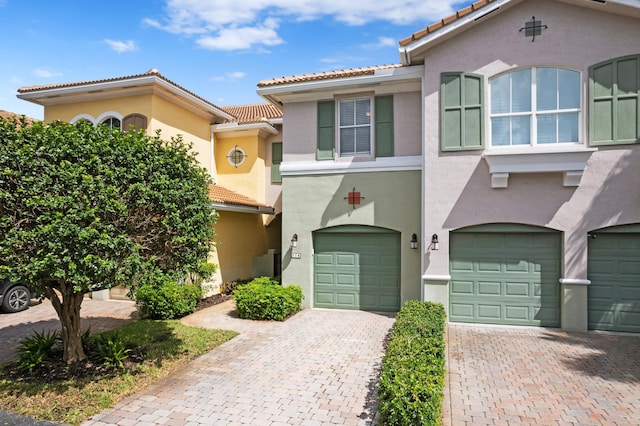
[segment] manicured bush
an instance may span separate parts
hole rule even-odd
[[[277,280],[269,277],[259,277],[244,285],[238,287],[234,293],[234,297],[240,318],[246,319],[267,320],[275,320],[282,321],[292,314],[297,312],[301,309],[302,295],[301,287],[293,285],[285,287],[281,286]]]
[[[145,318],[165,320],[179,318],[194,312],[196,307],[197,302],[202,295],[202,288],[196,284],[179,284],[172,281],[161,284],[145,284],[137,288],[134,292],[134,298],[140,310],[141,317]]]
[[[444,338],[446,317],[443,305],[427,302],[409,301],[402,308],[396,318],[395,326],[391,333],[385,355],[382,362],[378,393],[379,425],[409,426],[420,425],[440,425],[444,387],[445,365],[445,342]]]

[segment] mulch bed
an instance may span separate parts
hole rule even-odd
[[[198,301],[197,306],[196,304],[195,312],[224,302],[233,298],[232,294],[226,294],[222,293],[211,296],[207,297]]]

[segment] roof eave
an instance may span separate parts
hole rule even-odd
[[[260,214],[275,215],[275,210],[273,207],[265,206],[253,206],[212,202],[211,204],[214,209],[222,211],[226,211],[242,213],[256,214]]]
[[[280,84],[258,88],[256,93],[266,100],[278,106],[282,105],[280,96],[288,94],[294,94],[304,92],[317,92],[340,88],[347,88],[351,87],[356,88],[372,87],[386,83],[400,82],[408,80],[417,80],[423,77],[424,69],[422,65],[418,66],[395,68],[376,70],[373,74],[360,76],[336,78],[322,80]]]
[[[46,105],[45,99],[59,98],[66,96],[92,92],[110,91],[134,87],[150,86],[157,85],[170,92],[181,97],[199,108],[225,120],[234,120],[234,117],[211,104],[195,96],[181,88],[156,75],[151,75],[124,79],[113,81],[107,81],[82,84],[66,87],[61,87],[37,89],[17,93],[17,97],[24,100],[40,105]]]
[[[464,16],[449,24],[406,45],[399,48],[400,60],[403,65],[413,65],[413,55],[428,45],[436,44],[441,40],[464,30],[469,25],[496,11],[505,5],[515,0],[497,0]]]

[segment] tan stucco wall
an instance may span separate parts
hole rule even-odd
[[[410,250],[410,240],[413,233],[420,235],[420,207],[421,171],[406,171],[401,172],[369,173],[358,173],[310,176],[285,176],[283,180],[283,206],[282,255],[283,281],[284,285],[295,284],[302,286],[305,299],[303,303],[305,307],[313,306],[313,232],[328,227],[340,225],[366,225],[386,228],[401,232],[401,301],[420,298],[420,250]],[[356,209],[349,205],[344,197],[355,187],[365,197]],[[293,234],[298,234],[298,244],[295,252],[301,253],[301,259],[291,259],[290,241]]]
[[[562,258],[563,278],[587,279],[587,232],[607,226],[640,222],[640,174],[636,172],[640,159],[640,146],[619,146],[599,149],[591,156],[579,187],[563,187],[562,173],[510,174],[508,188],[493,190],[488,167],[480,151],[453,153],[439,152],[440,74],[445,71],[466,71],[485,75],[485,100],[489,99],[489,77],[514,68],[547,65],[574,69],[582,72],[582,141],[587,142],[587,105],[588,67],[604,60],[630,54],[640,54],[640,22],[636,19],[599,13],[589,9],[546,0],[534,0],[521,3],[504,12],[494,14],[467,32],[427,52],[424,83],[425,155],[424,228],[426,237],[437,232],[440,242],[440,251],[424,253],[425,275],[447,275],[449,271],[449,231],[469,225],[497,222],[512,222],[543,226],[562,231],[564,236],[564,252]],[[565,285],[563,289],[562,328],[586,330],[586,286]],[[549,27],[533,42],[518,31],[533,16]],[[442,284],[428,283],[426,297],[440,298],[447,305],[448,289],[444,290]],[[485,145],[488,141],[489,111],[485,108]]]
[[[161,138],[168,139],[182,134],[184,142],[193,144],[193,151],[197,153],[197,158],[203,168],[210,169],[210,129],[208,120],[155,95],[142,95],[130,96],[92,101],[46,106],[44,113],[46,123],[55,120],[70,121],[80,114],[86,114],[95,119],[108,112],[115,112],[124,117],[133,113],[138,113],[147,117],[147,132],[151,135],[155,135],[156,130],[161,130]]]
[[[239,279],[253,278],[253,257],[265,255],[270,248],[279,253],[280,222],[276,222],[270,227],[263,226],[262,215],[224,211],[218,211],[220,218],[214,227],[216,231],[216,247],[209,261],[220,265],[213,282],[217,285]]]
[[[265,170],[266,166],[265,161],[265,141],[256,134],[252,136],[217,138],[215,148],[216,154],[216,169],[217,171],[216,182],[222,186],[231,190],[236,191],[253,199],[265,204]],[[235,168],[229,161],[227,157],[229,153],[236,145],[246,153],[246,158],[244,162]]]

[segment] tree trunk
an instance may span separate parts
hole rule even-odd
[[[82,346],[80,322],[80,314],[81,304],[83,300],[84,294],[74,292],[73,286],[65,283],[60,283],[56,287],[60,294],[55,291],[53,287],[45,286],[45,293],[46,297],[51,300],[53,306],[56,311],[61,322],[63,347],[64,352],[63,359],[67,364],[70,364],[87,359],[87,357]]]

